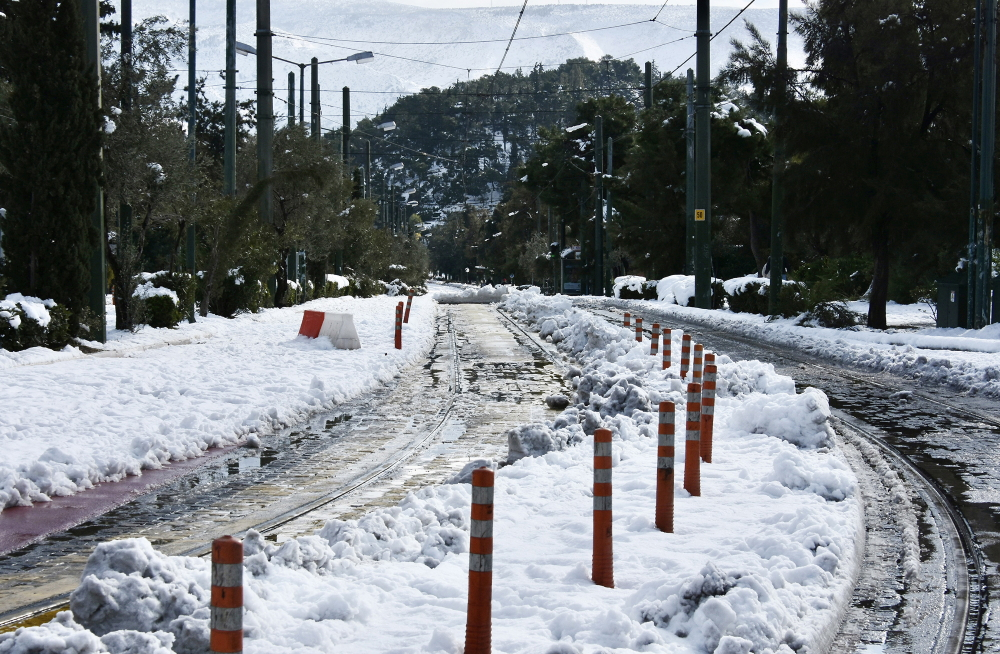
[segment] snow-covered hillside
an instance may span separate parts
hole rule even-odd
[[[322,60],[341,58],[358,51],[370,50],[376,53],[375,62],[365,65],[344,62],[320,66],[324,129],[334,129],[342,125],[341,90],[344,85],[352,88],[353,121],[380,111],[400,95],[433,86],[444,87],[458,80],[478,77],[496,70],[520,8],[514,6],[435,9],[383,1],[272,0],[272,24],[275,56],[306,63],[314,56]],[[658,6],[644,4],[529,4],[522,20],[504,67],[530,69],[536,62],[551,67],[573,57],[599,58],[606,54],[643,62],[651,59],[663,73],[670,72],[694,52],[695,6],[665,6],[654,24]],[[210,97],[223,98],[222,80],[216,72],[224,68],[225,2],[200,2],[196,22],[199,28],[197,67],[208,80]],[[765,35],[772,36],[778,27],[776,9],[749,9],[712,43],[712,65],[715,72],[726,62],[732,37],[745,38],[744,19],[756,24]],[[134,2],[135,20],[160,13],[176,21],[187,21],[189,0],[165,0],[156,3]],[[255,44],[255,0],[237,0],[237,40]],[[275,109],[281,125],[286,114],[287,74],[299,68],[275,60]],[[257,63],[252,57],[237,59],[241,97],[253,97]],[[737,13],[738,7],[718,7],[712,9],[712,28],[719,30]],[[790,61],[794,65],[802,59],[800,40],[793,34],[790,40]],[[525,38],[634,23],[630,26],[545,38]],[[440,45],[440,41],[494,41],[490,42]],[[399,45],[418,41],[438,45]]]

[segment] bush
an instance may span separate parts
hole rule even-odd
[[[151,295],[143,298],[145,319],[148,325],[155,328],[175,328],[184,316],[172,297],[167,295]]]
[[[47,347],[53,349],[61,349],[69,343],[71,336],[70,332],[71,314],[67,309],[50,300],[42,300],[17,294],[10,294],[0,304],[0,349],[11,351],[18,351],[33,347]]]
[[[839,328],[849,328],[857,326],[860,321],[860,315],[850,310],[844,302],[835,301],[833,302],[820,302],[804,314],[797,324],[801,326],[812,327]]]
[[[656,300],[658,300],[657,284],[658,280],[649,280],[641,283],[641,290],[635,291],[626,286],[622,287],[618,296],[622,299]]]
[[[133,293],[133,297],[139,300],[141,304],[138,314],[143,321],[153,328],[174,328],[183,318],[197,288],[193,277],[186,273],[170,273],[165,270],[154,273],[140,273],[139,278],[140,282]]]
[[[813,291],[825,296],[825,301],[856,299],[866,292],[871,283],[872,260],[869,255],[855,255],[846,257],[825,257],[803,264],[795,270],[791,276],[795,279],[807,283]]]
[[[762,282],[750,282],[733,294],[728,296],[728,302],[730,310],[737,313],[750,313],[766,315],[768,311],[768,305],[767,286]]]

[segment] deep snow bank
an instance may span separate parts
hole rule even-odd
[[[719,354],[720,382],[713,463],[702,465],[702,498],[676,489],[675,534],[662,534],[653,525],[656,464],[656,402],[682,399],[682,385],[672,370],[664,372],[633,335],[567,306],[564,299],[514,292],[504,306],[538,328],[545,325],[579,364],[568,375],[576,387],[572,405],[555,419],[515,430],[523,444],[526,434],[538,436],[514,463],[498,468],[495,495],[493,625],[494,652],[582,652],[622,649],[678,653],[782,653],[822,651],[837,627],[841,610],[850,597],[860,555],[861,510],[855,479],[829,438],[828,409],[820,394],[796,394],[792,381],[759,362],[735,362]],[[355,521],[330,521],[319,534],[274,545],[252,532],[246,538],[246,652],[460,652],[464,636],[470,489],[467,483],[451,483],[411,493],[398,507],[378,509]],[[208,562],[159,554],[142,539],[102,544],[91,558],[84,581],[72,597],[76,620],[104,639],[110,630],[133,630],[173,641],[176,652],[196,651],[207,637]],[[613,429],[615,589],[595,586],[590,580],[593,430],[601,425]],[[679,448],[678,471],[683,469],[683,448]]]
[[[674,318],[793,348],[843,364],[878,372],[886,372],[928,383],[940,384],[969,393],[1000,397],[1000,329],[995,325],[979,330],[945,329],[924,329],[917,331],[812,328],[794,325],[797,318],[769,321],[766,316],[717,310],[705,310],[674,304],[673,296],[661,294],[660,301],[614,300],[615,304],[627,310],[642,310],[648,314],[659,316],[666,322]],[[860,303],[851,303],[852,310],[858,311]]]
[[[381,297],[366,299],[344,298],[318,300],[294,308],[276,309],[211,323],[214,337],[201,343],[143,351],[125,358],[85,358],[39,366],[24,366],[5,370],[0,387],[0,444],[5,455],[0,463],[0,508],[47,500],[52,496],[67,495],[174,461],[202,455],[208,448],[231,444],[252,433],[269,433],[344,401],[392,378],[401,367],[420,358],[432,344],[434,305],[430,298],[415,298],[409,324],[404,326],[403,350],[392,348],[395,298]],[[335,350],[327,340],[296,337],[303,309],[352,313],[363,347],[358,351]]]

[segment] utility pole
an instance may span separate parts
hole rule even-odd
[[[365,140],[365,173],[364,177],[365,191],[365,195],[368,199],[372,199],[371,184],[371,144],[370,140]]]
[[[351,133],[350,126],[351,117],[350,104],[350,91],[349,87],[345,86],[342,91],[343,119],[343,128],[342,132],[343,144],[343,154],[345,166],[350,174],[350,166],[351,162],[350,151],[350,137]]]
[[[685,132],[686,136],[686,213],[684,250],[685,262],[684,273],[688,275],[694,275],[695,246],[694,234],[695,226],[695,207],[696,181],[697,173],[696,169],[695,106],[695,93],[694,72],[690,67],[687,71],[687,119]]]
[[[265,189],[260,198],[259,205],[260,218],[266,224],[273,224],[273,200],[270,180],[273,167],[273,150],[272,143],[274,128],[272,70],[272,35],[270,23],[270,0],[257,0],[257,96],[258,118],[257,130],[258,162],[258,181],[265,183]]]
[[[710,50],[710,11],[709,0],[697,0],[697,29],[696,33],[697,47],[696,150],[696,181],[694,230],[695,242],[694,272],[695,276],[695,306],[710,310],[712,301],[711,276],[711,224],[710,111],[711,107]]]
[[[98,241],[91,254],[90,267],[90,276],[89,307],[92,312],[97,333],[90,335],[92,339],[101,343],[106,343],[106,281],[107,277],[105,248],[107,239],[104,218],[102,187],[98,184],[94,188],[96,203],[92,215],[92,224],[98,236]],[[94,70],[97,89],[97,109],[101,109],[101,66],[98,0],[81,0],[81,10],[86,48],[87,64]]]
[[[132,84],[133,78],[132,55],[133,47],[132,20],[132,5],[131,0],[122,0],[121,7],[121,60],[123,87],[121,105],[123,112],[130,112],[132,107],[133,86]],[[122,201],[119,206],[118,239],[119,254],[133,246],[132,234],[132,206]]]
[[[235,196],[236,119],[236,73],[235,64],[236,52],[235,48],[236,40],[236,0],[226,0],[226,65],[224,119],[225,123],[224,148],[224,164],[223,193],[227,196]]]
[[[975,322],[975,306],[974,299],[976,284],[976,250],[978,215],[979,183],[979,169],[981,153],[981,119],[980,115],[982,100],[982,59],[981,50],[982,28],[982,0],[976,0],[975,16],[973,102],[972,121],[970,192],[968,230],[968,247],[966,265],[967,280],[965,328],[971,328]]]
[[[196,0],[190,0],[190,6],[188,56],[188,137],[190,141],[189,154],[191,166],[196,166],[197,147],[196,134],[197,105],[196,80]],[[186,229],[186,252],[185,260],[187,269],[194,280],[197,272],[196,267],[195,252],[196,238],[194,221],[189,219]],[[194,297],[192,293],[188,303],[187,312],[188,323],[196,322]]]
[[[653,106],[652,70],[652,62],[647,61],[645,64],[645,77],[644,100],[644,108],[649,109]]]
[[[784,222],[783,209],[784,191],[783,193],[784,155],[783,130],[781,124],[781,116],[787,92],[787,22],[788,0],[779,0],[779,22],[777,38],[776,83],[773,112],[774,148],[774,156],[772,174],[772,199],[769,301],[769,315],[776,316],[779,312],[779,300],[784,270],[783,237]]]
[[[978,212],[976,234],[976,280],[975,293],[969,292],[969,301],[975,303],[974,322],[968,327],[978,329],[991,324],[992,261],[992,225],[994,218],[994,148],[996,113],[997,0],[984,0],[984,13],[982,25],[986,41],[982,65],[982,106],[980,114],[982,123],[980,129],[981,151]]]
[[[604,218],[603,211],[603,179],[604,171],[603,148],[603,120],[601,116],[596,116],[595,121],[594,152],[595,174],[594,252],[594,269],[593,278],[594,282],[593,295],[604,295],[604,249],[603,222]]]
[[[613,175],[613,138],[609,136],[607,139],[606,152],[606,173],[609,178],[609,186],[605,192],[606,200],[606,214],[605,223],[602,231],[604,232],[606,249],[609,258],[612,251],[611,233],[609,228],[612,223],[612,213],[613,209],[612,200],[612,190],[610,186],[610,179]],[[604,275],[604,288],[605,292],[610,292],[613,288],[613,273],[609,262],[607,269]]]
[[[306,64],[302,64],[298,64],[300,70],[299,71],[299,124],[305,126],[304,117],[304,106],[305,70]]]
[[[288,74],[288,127],[295,127],[296,118],[295,77],[295,73],[290,71]]]
[[[132,105],[132,76],[133,72],[132,67],[133,36],[132,31],[132,0],[121,0],[121,61],[123,85],[122,109],[126,111],[130,110]]]
[[[320,143],[320,97],[318,77],[318,59],[314,56],[311,60],[311,117],[310,134],[318,146]]]

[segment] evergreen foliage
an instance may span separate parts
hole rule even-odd
[[[8,105],[11,119],[0,121],[0,203],[7,211],[0,221],[4,257],[3,270],[10,289],[37,297],[51,298],[71,312],[74,331],[86,307],[90,281],[90,254],[103,237],[91,225],[101,167],[99,152],[103,119],[97,109],[98,87],[95,72],[88,69],[78,3],[53,0],[33,0],[29,2],[4,2],[1,9],[8,17],[0,23],[0,75],[10,86]]]

